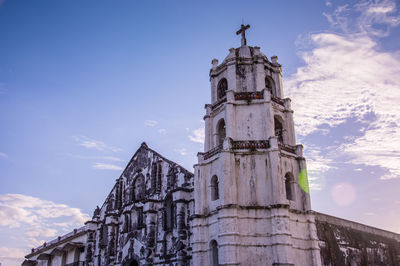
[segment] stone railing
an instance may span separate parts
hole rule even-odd
[[[212,104],[211,108],[214,109],[216,108],[223,103],[227,101],[227,97],[226,96],[220,99],[216,102],[213,104]]]
[[[221,143],[220,145],[219,145],[214,148],[203,154],[203,156],[205,160],[213,156],[221,151],[223,146],[222,145]]]
[[[261,140],[257,141],[232,141],[232,149],[236,150],[245,149],[255,150],[256,149],[267,149],[270,147],[269,142],[270,141],[264,140]]]
[[[280,149],[290,153],[296,154],[296,148],[295,146],[287,145],[280,143],[278,145]]]
[[[75,229],[71,232],[65,235],[61,236],[60,236],[56,239],[50,241],[46,243],[46,242],[42,245],[36,248],[32,248],[31,250],[31,254],[32,253],[36,252],[42,249],[56,244],[61,241],[76,235],[77,234],[81,233],[86,231],[86,226],[84,226],[77,229]]]
[[[235,100],[245,100],[249,101],[255,99],[264,99],[264,96],[262,91],[257,91],[253,92],[236,92],[235,95]]]
[[[284,106],[284,100],[277,97],[271,95],[271,99],[272,101],[281,105]]]

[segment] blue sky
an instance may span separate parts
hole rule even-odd
[[[292,99],[298,143],[304,143],[311,186],[312,205],[314,210],[353,220],[400,233],[400,105],[400,25],[399,2],[391,1],[131,1],[84,1],[0,0],[0,262],[6,265],[18,265],[29,249],[81,225],[103,201],[130,158],[143,141],[168,158],[191,170],[198,152],[203,150],[202,138],[204,105],[210,101],[209,72],[212,57],[223,60],[230,48],[240,46],[240,38],[235,33],[242,22],[252,25],[246,34],[249,45],[257,45],[268,56],[278,55],[283,68],[285,95]]]

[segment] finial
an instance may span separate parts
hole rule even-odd
[[[216,69],[218,65],[218,59],[215,59],[215,57],[212,61],[212,69]]]
[[[241,28],[236,33],[237,35],[241,34],[242,36],[241,42],[241,46],[246,46],[247,44],[245,36],[245,31],[250,28],[250,25],[249,24],[245,26],[244,24],[241,24]]]

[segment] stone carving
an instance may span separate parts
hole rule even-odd
[[[143,175],[141,174],[139,174],[136,178],[134,182],[134,196],[135,200],[140,200],[144,199],[145,195],[145,179]]]
[[[114,234],[112,231],[108,247],[108,252],[110,257],[114,256],[115,254],[115,239]]]
[[[224,78],[222,78],[219,82],[217,88],[217,99],[220,99],[226,96],[226,92],[228,88],[228,84],[226,79]]]
[[[107,205],[106,212],[110,212],[110,211],[114,210],[114,203],[115,199],[114,198],[114,194],[111,194],[108,199]]]
[[[184,182],[183,186],[185,187],[190,186],[190,182],[191,176],[189,174],[185,174],[184,177]]]
[[[130,204],[133,200],[133,196],[132,198],[133,192],[132,194],[132,189],[129,185],[128,187],[125,191],[125,204]]]
[[[94,211],[92,219],[93,219],[99,216],[100,214],[100,209],[98,205]]]
[[[177,170],[175,166],[171,166],[173,167],[170,167],[168,172],[167,179],[167,189],[173,189],[175,186],[177,179],[176,181],[177,175]]]
[[[151,193],[155,193],[157,188],[157,164],[153,162],[151,170]]]
[[[157,165],[157,183],[156,192],[159,193],[160,193],[162,189],[161,190],[162,186],[163,182],[162,183],[163,178],[162,180],[163,174],[163,168],[162,161],[159,161]]]
[[[92,250],[92,244],[89,243],[87,246],[86,255],[86,262],[91,262],[92,260],[93,253]]]

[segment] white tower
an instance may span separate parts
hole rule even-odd
[[[281,67],[276,56],[269,59],[261,52],[259,47],[251,47],[246,45],[245,32],[250,26],[242,26],[237,33],[242,35],[241,47],[235,49],[231,48],[228,55],[220,65],[216,59],[212,60],[212,67],[210,71],[211,91],[211,104],[206,104],[205,127],[205,153],[198,153],[198,162],[195,166],[195,212],[193,216],[193,265],[321,265],[314,218],[310,208],[305,160],[303,156],[302,145],[296,145],[292,110],[289,99],[283,96]]]

